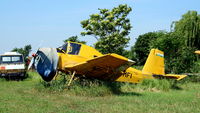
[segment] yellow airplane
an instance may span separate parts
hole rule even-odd
[[[157,49],[152,49],[142,70],[138,70],[131,67],[135,62],[129,59],[114,53],[104,55],[93,48],[84,44],[73,42],[68,42],[62,46],[58,48],[40,48],[35,55],[28,68],[30,68],[33,63],[37,71],[45,81],[51,81],[55,76],[58,71],[62,71],[62,72],[70,74],[71,78],[68,85],[70,85],[71,81],[73,80],[74,76],[78,77],[93,78],[102,80],[113,81],[123,82],[138,83],[143,82],[141,81],[145,79],[162,78],[171,78],[179,80],[187,76],[185,75],[165,74],[164,61],[164,53]]]

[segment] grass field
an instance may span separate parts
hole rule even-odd
[[[122,86],[122,92],[118,94],[112,94],[105,86],[83,87],[76,87],[70,90],[66,89],[61,91],[57,90],[51,90],[42,86],[40,78],[36,73],[31,73],[31,77],[23,81],[7,81],[3,79],[0,79],[0,112],[3,113],[63,113],[67,112],[74,113],[85,113],[89,112],[94,113],[142,113],[146,112],[155,113],[174,113],[172,112],[181,113],[200,113],[200,83],[192,83],[188,82],[183,84],[180,84],[178,89],[163,90],[159,90],[153,87],[145,89],[135,85],[126,84]]]

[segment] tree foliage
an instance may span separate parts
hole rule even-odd
[[[69,39],[64,40],[64,44],[65,43],[69,41],[76,42],[84,44],[86,44],[86,42],[84,41],[80,41],[78,38],[78,36],[72,36],[68,38]]]
[[[187,13],[183,15],[181,19],[172,23],[174,27],[171,32],[167,33],[164,35],[156,39],[153,43],[149,43],[152,49],[153,48],[157,48],[163,51],[164,51],[165,55],[166,69],[168,72],[178,73],[191,72],[198,72],[198,70],[196,70],[197,63],[195,63],[197,59],[196,58],[194,52],[196,49],[200,49],[200,44],[199,46],[200,40],[200,15],[198,15],[196,11],[188,11]]]
[[[194,71],[193,68],[195,62],[194,62],[196,58],[194,53],[193,53],[195,50],[196,49],[183,45],[181,38],[182,37],[174,32],[170,32],[168,33],[167,33],[161,37],[157,38],[153,43],[152,42],[150,48],[157,48],[163,51],[164,51],[165,55],[165,64],[166,72],[169,73],[179,73],[190,72]]]
[[[183,15],[181,19],[178,21],[174,22],[175,26],[174,24],[174,31],[176,34],[181,36],[180,39],[181,37],[180,41],[182,41],[183,46],[199,49],[200,49],[200,15],[196,12],[198,11],[188,11],[187,13]]]
[[[131,28],[130,20],[127,17],[130,12],[132,9],[126,5],[119,5],[118,7],[114,7],[112,10],[106,9],[99,9],[99,14],[92,14],[89,19],[81,21],[81,24],[83,28],[85,31],[80,34],[84,36],[86,35],[90,35],[93,36],[97,39],[97,43],[95,43],[95,48],[99,50],[100,52],[105,53],[110,53],[114,52],[119,54],[123,54],[124,48],[128,46],[127,45],[130,39],[128,36]]]
[[[15,48],[11,51],[13,52],[17,52],[23,55],[25,59],[26,58],[29,56],[29,52],[30,53],[32,48],[31,45],[25,45],[24,48]]]
[[[139,36],[134,46],[131,47],[131,54],[132,54],[130,58],[134,60],[136,60],[139,65],[143,65],[145,62],[148,56],[151,45],[151,43],[152,43],[158,38],[166,34],[165,33],[164,31],[159,31],[157,32],[152,32],[146,33],[142,35]]]
[[[195,56],[194,52],[196,49],[200,49],[200,15],[196,12],[198,11],[188,11],[187,13],[183,15],[181,19],[178,21],[174,22],[174,27],[173,34],[177,35],[178,38],[176,40],[180,41],[180,45],[177,52],[174,54],[177,54],[177,59],[176,57],[177,62],[175,63],[174,70],[176,72],[197,72],[200,70],[195,70],[196,66],[195,63],[197,60]]]

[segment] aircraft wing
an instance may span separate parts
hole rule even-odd
[[[110,75],[115,73],[116,72],[122,71],[126,69],[131,66],[131,65],[135,63],[135,62],[124,57],[116,54],[109,54],[105,55],[91,59],[87,60],[87,61],[76,64],[70,64],[65,66],[66,71],[76,71],[77,74],[81,74],[87,76],[98,78],[98,77],[102,77],[102,75]]]

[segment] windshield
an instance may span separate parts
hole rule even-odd
[[[81,47],[81,44],[73,43],[69,43],[69,47],[67,42],[66,44],[65,44],[62,46],[58,48],[57,47],[57,52],[61,53],[65,53],[73,55],[78,55]]]
[[[23,63],[23,59],[21,55],[16,55],[18,56],[14,55],[10,55],[8,56],[0,56],[0,63]]]
[[[77,55],[79,54],[80,49],[81,45],[79,44],[74,43],[70,43],[70,47],[68,53],[68,54]]]
[[[58,48],[57,47],[57,52],[62,53],[66,53],[67,51],[67,49],[68,43],[65,43],[64,45]]]

